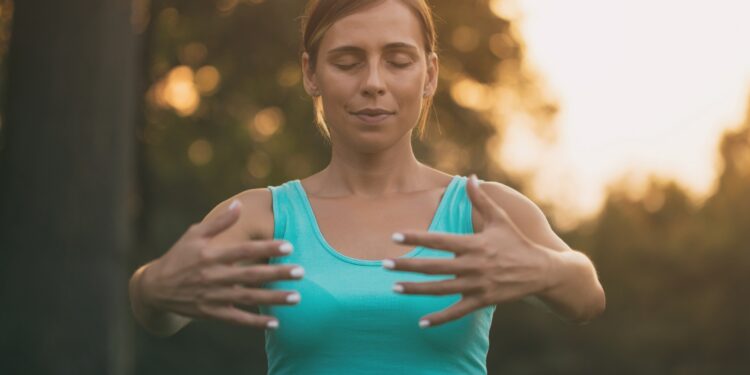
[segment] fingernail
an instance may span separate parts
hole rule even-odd
[[[474,174],[473,173],[470,177],[470,181],[473,185],[473,186],[477,187],[479,186],[479,182],[476,175]]]
[[[419,321],[419,324],[420,328],[424,328],[430,325],[430,322],[428,321],[429,320],[423,319]]]
[[[301,298],[300,294],[298,293],[295,293],[291,294],[286,297],[286,301],[291,303],[292,302],[299,302]]]
[[[394,284],[392,290],[399,293],[402,293],[404,290],[403,286],[400,284]]]
[[[231,203],[228,208],[230,211],[235,209],[236,208],[240,206],[240,201],[238,199],[234,199]]]
[[[395,266],[395,264],[393,260],[388,259],[384,259],[382,262],[382,266],[385,268],[389,269],[393,269]]]
[[[392,240],[396,242],[401,243],[404,241],[405,237],[402,233],[398,232],[394,232],[392,235]]]
[[[279,246],[279,251],[286,254],[291,253],[293,249],[293,245],[287,241]]]
[[[290,272],[291,276],[296,277],[302,277],[304,274],[304,269],[301,267],[294,267]]]
[[[277,320],[272,320],[267,323],[267,327],[270,328],[274,329],[278,328],[278,326],[279,324]]]

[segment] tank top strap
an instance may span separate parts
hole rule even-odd
[[[468,181],[468,177],[464,176],[455,176],[455,180],[450,189],[446,191],[446,203],[442,208],[447,211],[442,215],[443,222],[439,224],[439,230],[452,233],[467,234],[473,233],[472,214],[472,205],[466,190],[466,185]]]
[[[274,239],[281,239],[285,238],[287,228],[291,219],[289,215],[294,213],[295,204],[294,200],[296,197],[293,190],[293,187],[290,182],[286,182],[277,186],[268,186],[272,194],[272,205],[274,220]]]

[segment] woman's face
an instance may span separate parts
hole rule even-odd
[[[331,134],[332,145],[343,142],[360,151],[373,152],[391,145],[401,139],[408,133],[410,143],[410,134],[417,122],[425,95],[433,95],[437,81],[437,56],[433,53],[425,57],[424,38],[419,19],[407,6],[396,0],[387,0],[364,8],[335,22],[323,36],[318,53],[315,71],[311,73],[307,52],[302,55],[305,89],[310,94],[317,92],[322,96],[325,119]],[[388,112],[380,115],[368,114],[367,109]]]

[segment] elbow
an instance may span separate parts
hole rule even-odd
[[[585,308],[578,312],[569,322],[569,323],[577,325],[586,325],[601,316],[604,312],[606,308],[606,297],[602,287],[597,281],[597,286],[589,301],[585,306]]]

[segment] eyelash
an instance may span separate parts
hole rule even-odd
[[[336,66],[340,69],[343,70],[350,70],[355,66],[359,64],[342,65],[338,64],[333,64]],[[411,62],[402,64],[394,63],[389,63],[396,67],[401,69],[406,68],[412,64]]]

